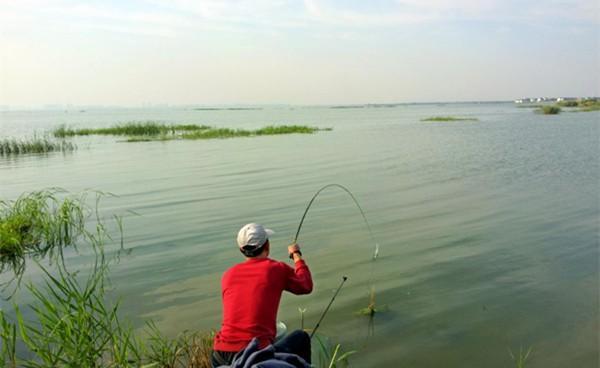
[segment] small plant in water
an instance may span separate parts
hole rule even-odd
[[[386,310],[387,310],[387,305],[382,305],[381,307],[377,307],[375,299],[375,288],[372,286],[370,290],[369,297],[369,303],[367,307],[365,308],[360,309],[357,313],[357,314],[365,316],[374,317],[376,313],[382,312]]]
[[[355,350],[344,352],[341,348],[341,344],[337,344],[333,346],[326,340],[322,339],[319,335],[315,335],[317,343],[317,347],[318,359],[319,363],[318,367],[323,368],[327,368],[348,367],[348,358],[357,352]]]
[[[300,314],[301,326],[301,330],[304,330],[304,319],[305,313],[307,309],[306,308],[302,308],[298,307],[298,310]]]
[[[513,353],[511,349],[509,349],[509,354],[511,358],[515,363],[516,364],[516,368],[525,368],[526,366],[526,362],[530,356],[530,355],[532,351],[532,347],[528,347],[530,348],[526,351],[523,351],[523,347],[521,346],[519,350],[519,353],[517,357],[514,353]]]

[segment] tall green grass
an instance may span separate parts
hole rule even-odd
[[[34,137],[33,138],[25,139],[4,138],[0,139],[0,156],[9,156],[25,154],[43,154],[51,152],[69,152],[76,149],[76,145],[71,142],[68,142],[63,140],[57,141],[46,138]]]
[[[181,139],[186,140],[224,139],[228,138],[245,137],[273,135],[290,134],[311,134],[320,131],[329,131],[333,129],[329,128],[321,128],[297,125],[284,125],[280,126],[268,126],[255,130],[220,128],[213,128],[184,132],[178,135],[141,136],[127,138],[127,142],[138,142],[161,141]]]
[[[561,112],[561,108],[557,106],[551,105],[546,105],[534,111],[537,113],[547,115],[555,115],[560,113]]]
[[[331,130],[331,128],[320,128],[298,125],[267,126],[256,130],[236,129],[212,127],[204,125],[184,124],[169,125],[151,121],[149,122],[133,122],[112,126],[114,127],[101,128],[71,129],[64,125],[59,127],[53,131],[54,136],[63,138],[67,137],[93,135],[120,135],[129,136],[126,142],[167,141],[165,140],[185,139],[190,140],[213,139],[270,135],[291,134],[310,134],[322,130]]]
[[[107,193],[97,192],[85,192],[81,194],[73,195],[59,189],[52,189],[26,193],[12,201],[0,200],[0,274],[10,273],[9,281],[2,285],[3,291],[14,281],[20,279],[25,270],[27,259],[32,258],[38,260],[46,257],[55,262],[63,261],[63,250],[69,247],[77,250],[78,242],[96,243],[103,237],[108,237],[104,222],[99,218],[97,206],[100,200]],[[95,220],[95,225],[91,230],[86,229],[86,222],[91,219]],[[88,197],[91,193],[94,197],[95,208],[88,205]],[[122,226],[119,217],[115,217],[118,227]]]
[[[478,119],[476,118],[465,117],[445,116],[434,116],[436,117],[432,117],[421,119],[421,121],[428,122],[440,122],[459,121],[478,121]]]
[[[62,138],[76,136],[99,135],[114,135],[137,136],[152,136],[168,134],[175,134],[182,131],[202,131],[210,128],[209,126],[192,124],[179,124],[173,125],[150,121],[145,122],[130,122],[116,125],[106,128],[94,128],[74,129],[70,128],[65,125],[61,125],[53,131],[53,136]]]

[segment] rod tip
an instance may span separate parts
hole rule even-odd
[[[343,281],[345,281],[349,278],[347,276],[343,276]]]

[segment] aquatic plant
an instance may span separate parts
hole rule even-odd
[[[600,100],[595,98],[586,98],[588,99],[569,100],[565,100],[557,102],[555,106],[561,107],[565,107],[580,108],[570,111],[584,111],[582,112],[596,111],[600,110]]]
[[[215,331],[211,331],[206,333],[185,331],[178,335],[175,339],[171,339],[163,335],[157,327],[152,321],[147,324],[147,329],[149,333],[149,337],[145,345],[145,354],[144,361],[151,362],[143,366],[147,368],[153,367],[176,368],[211,368],[211,357],[213,341],[215,335]]]
[[[358,352],[354,350],[345,352],[341,350],[341,344],[337,344],[333,345],[327,340],[322,339],[319,335],[315,335],[317,344],[318,367],[327,368],[348,367],[348,358],[354,354]]]
[[[524,368],[526,367],[526,363],[529,358],[532,351],[532,347],[528,347],[530,348],[526,351],[523,351],[523,347],[521,346],[519,350],[519,352],[518,356],[515,356],[515,354],[513,354],[512,350],[509,349],[509,354],[511,358],[515,363],[516,364],[516,368]]]
[[[99,219],[97,207],[101,197],[108,194],[100,192],[85,192],[81,194],[71,195],[60,189],[52,189],[26,193],[13,201],[0,201],[0,274],[7,272],[13,273],[9,281],[2,285],[5,289],[15,280],[19,280],[25,270],[27,258],[41,259],[47,256],[54,261],[62,261],[64,248],[71,247],[77,250],[77,243],[81,240],[85,240],[93,245],[97,242],[99,237],[109,237],[105,229],[104,223]],[[97,226],[91,231],[86,230],[86,221],[96,215]],[[96,208],[90,207],[87,203],[87,196],[92,193],[95,197]],[[118,224],[120,228],[120,217],[114,217]]]
[[[555,115],[560,113],[561,112],[561,108],[557,106],[551,105],[546,105],[534,111],[537,113],[543,114],[546,115]]]
[[[61,125],[53,131],[54,136],[62,138],[76,136],[99,135],[117,135],[140,136],[154,136],[168,134],[174,134],[183,131],[199,131],[211,128],[205,125],[187,124],[168,124],[152,121],[145,122],[129,122],[120,124],[105,128],[92,128],[74,129],[70,128],[65,125]]]
[[[269,135],[292,134],[298,133],[301,134],[311,134],[318,131],[325,130],[331,130],[331,128],[320,128],[297,125],[282,125],[280,126],[268,126],[255,130],[236,129],[224,128],[213,128],[201,131],[197,131],[183,134],[181,136],[182,139],[189,139],[193,140],[198,139],[206,139],[244,137]]]
[[[29,139],[10,139],[6,138],[0,139],[0,156],[8,156],[24,154],[42,154],[52,152],[69,152],[76,149],[76,144],[62,140],[58,141],[51,140],[47,138],[34,137]]]
[[[444,116],[434,116],[436,117],[432,117],[421,119],[421,121],[426,122],[438,122],[457,121],[478,121],[478,119],[476,118],[464,117]]]
[[[565,100],[561,101],[558,101],[556,104],[557,106],[562,107],[575,107],[579,106],[579,105],[578,101],[574,100]]]
[[[306,308],[302,308],[298,307],[298,310],[300,314],[301,328],[301,330],[304,330],[305,323],[304,325],[305,319],[305,313],[307,309]]]
[[[53,133],[56,137],[66,137],[92,135],[123,135],[130,136],[125,142],[136,142],[163,141],[181,139],[194,140],[257,136],[268,135],[291,134],[297,133],[304,134],[310,134],[318,131],[325,130],[329,131],[333,128],[320,128],[296,125],[267,126],[259,129],[253,130],[222,128],[212,127],[206,125],[184,124],[169,125],[151,121],[142,123],[134,122],[122,124],[107,128],[99,128],[73,129],[67,127],[63,125],[54,130]]]
[[[374,317],[376,313],[387,311],[390,308],[386,305],[377,306],[376,301],[375,294],[375,288],[372,286],[369,293],[369,303],[367,307],[360,309],[356,314],[364,316]]]

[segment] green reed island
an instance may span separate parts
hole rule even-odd
[[[130,122],[116,125],[106,128],[95,128],[73,129],[63,125],[53,131],[53,136],[61,138],[77,136],[102,135],[129,136],[126,142],[155,141],[179,140],[223,139],[223,138],[246,137],[270,135],[297,134],[311,134],[320,131],[329,131],[333,129],[329,128],[321,128],[302,125],[281,125],[277,126],[273,125],[267,126],[254,130],[223,128],[209,126],[205,125],[187,124],[167,124],[151,121],[145,122]]]
[[[426,122],[444,122],[463,121],[478,121],[478,119],[477,118],[467,117],[444,116],[436,116],[432,117],[421,119],[421,121]]]

